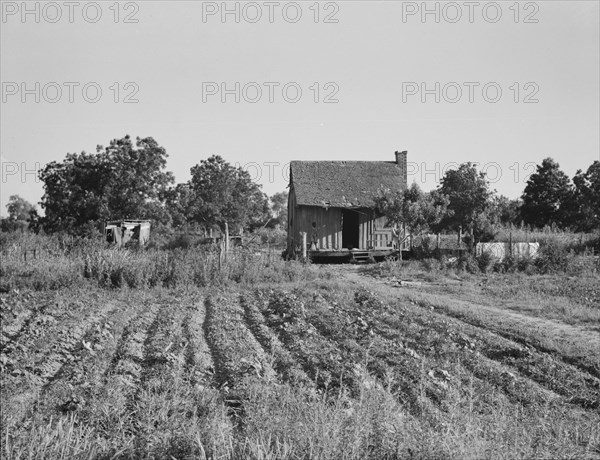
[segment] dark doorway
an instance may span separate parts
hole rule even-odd
[[[359,215],[357,212],[350,210],[342,210],[342,247],[348,249],[359,248]]]

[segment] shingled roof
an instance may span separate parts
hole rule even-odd
[[[297,205],[344,208],[374,207],[373,198],[380,187],[395,189],[406,188],[406,182],[405,173],[396,162],[378,161],[292,161],[290,165],[290,187],[294,190]]]

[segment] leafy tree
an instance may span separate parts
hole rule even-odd
[[[560,168],[559,164],[551,158],[545,158],[538,167],[535,173],[530,176],[522,196],[523,203],[520,210],[523,221],[530,226],[541,228],[548,225],[568,226],[573,213],[573,192],[569,178]]]
[[[29,230],[37,234],[42,230],[42,217],[38,214],[38,210],[35,206],[29,213],[28,226],[28,230]]]
[[[0,224],[0,230],[3,232],[10,232],[19,231],[23,232],[29,229],[31,220],[37,216],[37,211],[34,205],[31,204],[18,195],[13,195],[9,197],[8,203],[6,206],[8,213],[8,218],[2,218]]]
[[[520,204],[520,200],[512,200],[504,196],[492,194],[489,199],[487,207],[485,211],[475,217],[473,228],[473,236],[476,241],[481,242],[493,241],[499,232],[501,226],[505,226],[518,225],[520,218],[519,210]],[[466,237],[468,242],[470,237]]]
[[[135,146],[128,135],[123,138],[112,140],[107,148],[98,145],[96,154],[89,154],[85,152],[68,154],[62,162],[50,162],[40,173],[45,192],[41,204],[45,211],[43,222],[44,228],[49,231],[64,230],[77,233],[88,223],[113,219],[136,218],[145,218],[162,222],[170,220],[170,216],[163,207],[169,185],[174,181],[171,172],[165,172],[167,153],[152,137],[136,139]]]
[[[426,232],[440,223],[446,213],[448,202],[447,198],[441,196],[435,191],[425,194],[415,182],[410,187],[404,190],[400,190],[380,189],[374,199],[377,211],[387,217],[387,226],[398,227],[404,224],[408,230],[412,235],[416,235]],[[402,251],[399,252],[400,260],[402,257]]]
[[[246,229],[250,231],[254,231],[264,226],[268,225],[272,217],[268,196],[260,190],[261,185],[255,184],[258,188],[255,192],[251,193],[250,200],[250,209],[251,211],[248,216],[247,224],[240,224],[241,229]]]
[[[153,138],[136,139],[135,149],[131,139],[127,135],[125,138],[111,141],[110,145],[102,151],[102,147],[98,146],[97,151],[102,155],[106,156],[113,167],[113,176],[108,188],[108,208],[115,214],[113,218],[151,218],[162,221],[169,218],[163,207],[166,192],[174,180],[172,173],[165,171],[168,154]]]
[[[487,213],[492,193],[489,189],[489,185],[484,172],[478,172],[474,164],[470,163],[460,164],[459,169],[447,171],[438,189],[440,195],[448,198],[448,212],[440,224],[440,229],[450,229],[456,231],[460,226],[465,230],[473,230],[475,234],[481,229],[481,215]]]
[[[275,194],[270,197],[271,207],[271,212],[273,217],[271,221],[269,226],[274,227],[279,226],[284,229],[287,229],[288,211],[287,212],[288,198],[288,192],[284,191]]]
[[[189,226],[192,213],[191,207],[193,203],[193,194],[189,183],[181,183],[166,192],[166,207],[169,211],[172,221],[173,228],[185,228]]]
[[[253,182],[248,172],[239,167],[234,167],[218,155],[214,155],[191,168],[192,177],[189,183],[189,187],[191,194],[188,219],[206,227],[218,225],[222,230],[227,222],[231,230],[238,228],[252,229],[263,225],[269,217],[269,206],[267,196],[261,191],[260,186]]]
[[[28,221],[30,218],[30,213],[35,210],[35,206],[28,202],[24,199],[18,195],[13,195],[9,197],[8,205],[7,203],[6,207],[8,212],[8,219],[12,221]]]
[[[410,187],[404,190],[400,190],[380,189],[374,200],[375,202],[377,211],[386,216],[389,226],[396,226],[406,225],[411,234],[416,235],[426,232],[438,225],[446,214],[448,203],[448,198],[439,195],[435,190],[429,193],[424,193],[415,182]]]
[[[590,231],[596,229],[600,229],[600,161],[596,160],[590,166],[584,174],[581,170],[578,170],[573,180],[575,187],[575,200],[577,208],[577,221],[579,224],[579,230],[584,231]]]
[[[519,225],[521,217],[519,210],[522,202],[518,199],[510,199],[502,195],[498,196],[492,196],[490,204],[490,217],[493,222],[506,226],[515,225]]]

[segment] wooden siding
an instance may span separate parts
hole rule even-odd
[[[297,246],[298,242],[294,240],[296,234],[295,230],[296,216],[295,209],[296,211],[296,203],[295,194],[292,186],[288,195],[288,218],[287,239],[287,243],[288,253],[292,254]]]
[[[308,250],[342,250],[342,237],[343,221],[341,208],[328,208],[313,206],[298,206],[293,188],[289,192],[288,205],[288,249],[291,253],[300,249],[302,242],[302,232],[306,232]],[[373,209],[365,208],[352,210],[359,214],[359,249],[376,249],[391,248],[386,244],[392,241],[392,230],[385,227],[385,217],[377,216]]]
[[[293,251],[298,249],[302,242],[301,233],[306,231],[308,248],[324,249],[333,250],[341,249],[342,214],[340,208],[326,208],[310,206],[297,206],[295,194],[292,188],[289,193],[288,204],[288,249]]]
[[[325,249],[334,250],[341,249],[342,227],[342,223],[341,210],[337,208],[331,208],[327,209],[323,208],[308,206],[298,206],[294,211],[293,238],[295,245],[301,244],[301,236],[302,232],[307,232],[307,243],[309,249]]]

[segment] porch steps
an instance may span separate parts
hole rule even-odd
[[[369,261],[370,257],[371,257],[368,251],[352,251],[352,260],[358,262],[365,261]]]

